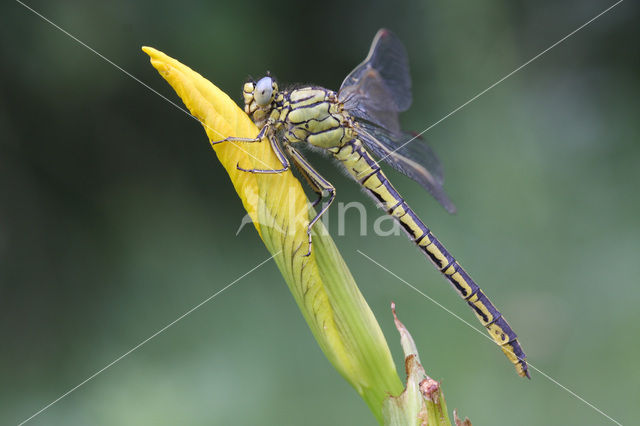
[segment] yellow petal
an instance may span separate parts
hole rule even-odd
[[[233,184],[267,248],[272,254],[316,340],[331,363],[350,382],[366,401],[378,420],[382,422],[382,402],[390,394],[399,394],[403,387],[395,369],[386,341],[371,311],[358,289],[335,245],[321,222],[314,227],[312,255],[308,257],[303,256],[307,251],[307,227],[310,214],[315,215],[298,180],[289,172],[274,174],[255,174],[237,170],[237,164],[244,168],[276,169],[281,167],[267,140],[257,143],[225,142],[213,146],[218,158],[228,173]],[[202,123],[210,141],[217,141],[229,136],[252,138],[257,135],[258,129],[246,114],[223,92],[199,74],[161,52],[145,46],[144,51],[150,56],[152,64],[177,92],[193,116]]]

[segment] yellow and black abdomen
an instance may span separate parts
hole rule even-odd
[[[339,148],[332,150],[336,158],[341,161],[349,172],[381,205],[387,212],[397,220],[412,240],[452,285],[461,297],[467,302],[490,335],[514,365],[519,375],[529,377],[526,357],[518,341],[517,336],[499,311],[454,258],[408,205],[386,177],[380,168],[358,139],[354,139]]]

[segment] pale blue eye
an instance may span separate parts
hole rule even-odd
[[[271,77],[264,77],[258,81],[256,85],[255,90],[254,98],[258,106],[264,107],[270,103],[273,91],[273,81]]]

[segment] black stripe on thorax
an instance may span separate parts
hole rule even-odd
[[[295,102],[289,101],[289,105],[292,110],[297,109],[301,109],[312,108],[324,103],[329,104],[330,107],[330,102],[326,100],[321,100],[311,104],[303,105],[298,105],[298,103],[300,103],[304,102],[304,100],[300,100]]]

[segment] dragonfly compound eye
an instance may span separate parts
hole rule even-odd
[[[257,104],[261,107],[267,106],[271,102],[273,93],[273,78],[266,76],[268,77],[264,77],[257,82],[255,89],[254,98]]]

